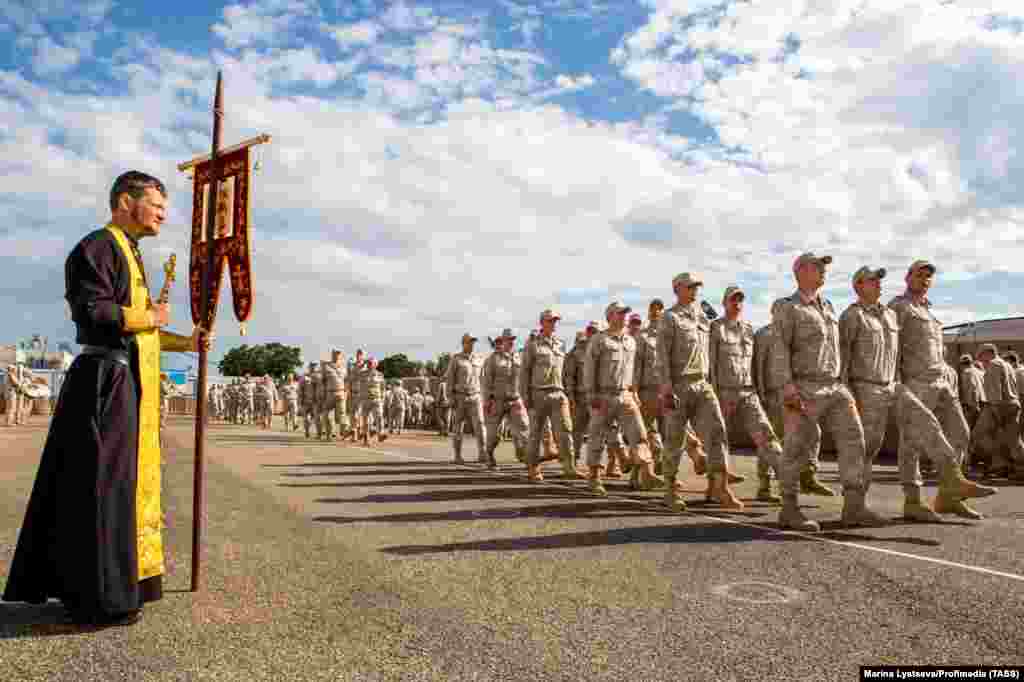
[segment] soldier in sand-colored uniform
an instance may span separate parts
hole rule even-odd
[[[494,453],[499,440],[499,427],[504,419],[511,432],[517,458],[525,463],[529,436],[529,423],[527,413],[519,391],[520,358],[516,357],[514,350],[515,335],[507,327],[495,341],[495,350],[483,364],[481,382],[481,389],[485,402],[484,410],[487,429],[486,448],[488,468],[497,468]]]
[[[735,415],[739,423],[754,442],[757,448],[759,485],[755,499],[775,503],[781,502],[781,498],[773,494],[771,488],[771,470],[778,472],[779,459],[782,453],[782,446],[763,408],[755,388],[752,374],[753,362],[754,332],[751,324],[741,319],[745,294],[739,286],[729,286],[725,291],[722,301],[726,315],[711,322],[709,338],[709,361],[710,381],[717,395],[725,418]]]
[[[366,366],[362,380],[362,401],[359,408],[359,412],[362,417],[364,425],[364,430],[362,434],[362,441],[364,445],[369,446],[369,439],[375,435],[379,441],[384,441],[387,437],[384,426],[384,394],[386,381],[384,375],[378,370],[375,358],[371,357],[366,360]]]
[[[1015,480],[1024,480],[1024,443],[1021,439],[1019,421],[1021,408],[1016,375],[1011,365],[999,356],[994,345],[986,342],[980,348],[977,356],[985,368],[984,382],[985,398],[977,426],[976,440],[978,447],[991,457],[990,478],[1011,478]]]
[[[666,483],[665,505],[678,512],[686,508],[677,479],[682,452],[687,440],[687,431],[691,424],[706,451],[710,490],[714,499],[727,508],[742,509],[743,505],[730,488],[728,477],[728,450],[726,442],[726,428],[717,397],[708,381],[708,350],[710,321],[697,300],[697,294],[704,281],[692,273],[681,273],[672,279],[672,287],[678,302],[662,316],[657,333],[657,373],[660,386],[659,399],[666,410],[666,458],[663,465]]]
[[[606,497],[607,491],[601,481],[605,444],[613,421],[617,421],[625,436],[629,449],[628,459],[635,483],[639,488],[650,489],[664,483],[654,472],[654,466],[647,444],[647,435],[636,394],[636,386],[634,370],[637,351],[636,339],[627,332],[625,323],[629,308],[616,300],[606,307],[607,330],[594,335],[587,344],[584,365],[583,389],[588,399],[591,413],[587,447],[588,484],[590,491]]]
[[[541,441],[548,422],[558,442],[558,454],[561,462],[563,477],[575,479],[586,478],[575,466],[572,431],[573,427],[568,398],[562,381],[565,353],[562,342],[554,336],[554,331],[561,317],[550,308],[540,314],[541,331],[527,343],[523,353],[520,374],[520,391],[529,412],[531,429],[527,463],[529,481],[543,481],[540,465]]]
[[[841,363],[840,356],[839,323],[831,303],[820,295],[832,257],[803,253],[792,266],[799,290],[779,304],[774,323],[778,337],[774,346],[773,368],[778,374],[775,382],[783,384],[784,402],[785,438],[779,473],[783,499],[778,521],[781,527],[805,531],[819,531],[819,524],[806,518],[799,509],[798,498],[800,471],[808,452],[808,441],[820,440],[822,426],[829,429],[836,445],[844,500],[842,523],[847,526],[882,525],[885,521],[866,506],[862,477],[865,448],[864,432],[852,392],[840,381]]]
[[[477,338],[467,333],[461,339],[462,351],[452,356],[446,372],[446,381],[451,390],[453,401],[454,420],[452,433],[454,454],[454,462],[460,464],[465,463],[462,454],[462,445],[466,422],[471,424],[478,450],[478,462],[490,464],[484,440],[483,406],[480,391],[480,375],[483,362],[482,358],[473,351]]]
[[[331,354],[331,361],[322,363],[321,370],[321,375],[323,395],[322,412],[323,429],[327,440],[346,437],[350,428],[350,424],[346,401],[347,368],[342,350],[334,349]]]
[[[281,389],[281,396],[284,402],[285,412],[284,417],[285,427],[285,431],[298,430],[298,425],[299,403],[298,399],[299,393],[299,386],[295,374],[289,374],[288,379]]]
[[[583,367],[587,342],[592,337],[596,330],[596,323],[591,322],[585,331],[576,333],[574,347],[566,354],[563,366],[563,385],[570,404],[570,414],[574,428],[573,439],[574,449],[574,460],[578,463],[581,457],[586,427],[589,422],[589,409],[582,388]]]
[[[902,383],[934,417],[951,447],[951,451],[937,450],[928,453],[940,468],[941,480],[938,492],[933,502],[933,510],[938,513],[952,513],[966,518],[979,519],[983,516],[965,503],[966,498],[987,496],[996,493],[995,489],[978,485],[964,478],[960,468],[970,443],[970,433],[960,405],[958,394],[952,385],[950,375],[955,378],[955,372],[945,363],[942,325],[930,310],[931,304],[927,297],[937,268],[929,261],[919,260],[910,265],[905,279],[907,291],[889,302],[889,307],[896,312],[900,330],[900,343],[898,373]],[[920,500],[921,477],[919,463],[921,450],[913,444],[914,431],[933,428],[933,420],[921,421],[912,413],[902,418],[899,451],[901,476],[907,500]]]

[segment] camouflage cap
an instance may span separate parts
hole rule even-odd
[[[477,337],[473,336],[472,335],[468,333],[464,333],[461,339],[462,342],[470,341],[475,342],[478,340]]]
[[[828,265],[832,263],[833,259],[830,255],[818,256],[812,252],[806,252],[797,257],[793,264],[793,272],[796,273],[803,265],[807,264]]]
[[[634,313],[629,316],[629,323],[632,327],[632,325],[642,325],[642,318],[638,313]]]
[[[623,312],[629,312],[633,309],[631,307],[624,304],[619,301],[613,301],[606,307],[605,312],[606,318],[610,315],[614,313]]]
[[[690,287],[703,285],[703,279],[696,273],[684,272],[675,276],[672,281],[672,286],[674,290],[679,286]]]
[[[886,278],[887,270],[884,268],[873,269],[869,266],[863,266],[854,273],[852,279],[853,285],[863,280],[878,279],[880,280]]]
[[[557,312],[552,309],[545,309],[540,315],[540,320],[551,319],[560,320],[561,316]]]
[[[727,287],[723,295],[722,302],[723,305],[731,298],[738,294],[745,298],[745,292],[740,286],[736,285],[732,285]]]
[[[991,343],[986,343],[979,346],[978,354],[987,352],[991,352],[994,356],[998,356],[998,352],[996,346]]]
[[[1004,354],[1004,358],[1015,363],[1019,363],[1020,361],[1019,354],[1015,351],[1011,350]]]
[[[959,364],[972,364],[974,359],[968,354],[962,354],[959,358]]]
[[[930,260],[924,259],[920,259],[913,262],[908,269],[908,274],[912,274],[918,270],[924,268],[929,268],[933,275],[937,270],[934,264]]]
[[[496,340],[503,339],[509,339],[514,340],[518,337],[512,332],[514,331],[510,328],[505,328],[497,338],[496,336]]]

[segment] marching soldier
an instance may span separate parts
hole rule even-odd
[[[304,397],[307,402],[304,408],[304,426],[307,439],[311,436],[310,431],[311,422],[315,426],[316,438],[321,440],[323,428],[320,418],[320,395],[321,373],[316,362],[310,362],[305,382]]]
[[[461,453],[466,420],[471,423],[478,450],[478,463],[489,463],[488,456],[484,440],[483,409],[480,392],[480,378],[482,359],[473,351],[477,338],[467,333],[461,338],[462,352],[452,355],[446,374],[446,381],[451,390],[454,403],[454,421],[452,434],[455,464],[465,463]]]
[[[321,363],[321,376],[323,396],[322,414],[323,430],[327,440],[343,439],[347,436],[350,428],[349,417],[346,402],[346,392],[347,368],[342,351],[338,349],[333,349],[330,362]]]
[[[637,350],[636,363],[634,368],[641,411],[648,437],[648,443],[655,465],[656,472],[661,473],[663,466],[662,456],[664,444],[661,432],[663,428],[663,411],[658,396],[659,385],[657,371],[657,334],[664,309],[663,301],[656,298],[650,302],[648,309],[648,325],[646,329],[641,328],[639,316],[630,320],[630,329],[637,341]]]
[[[933,503],[933,510],[938,513],[952,513],[966,518],[979,519],[983,516],[966,504],[965,499],[995,494],[996,489],[975,484],[962,476],[961,465],[969,447],[970,435],[957,394],[950,382],[944,357],[942,325],[930,310],[931,304],[927,297],[937,268],[929,261],[919,260],[911,264],[905,278],[907,290],[888,304],[896,312],[900,329],[899,374],[903,384],[935,418],[952,449],[951,454],[939,451],[929,453],[934,459],[938,458],[942,476],[938,492]],[[908,500],[920,500],[921,477],[919,465],[920,451],[912,442],[915,433],[933,427],[934,421],[923,422],[912,413],[902,419],[899,450],[900,464],[905,494]]]
[[[405,427],[406,414],[408,410],[409,395],[400,382],[396,380],[393,387],[391,409],[392,418],[391,433],[401,435]]]
[[[481,379],[481,390],[485,398],[485,414],[487,431],[486,446],[487,467],[493,469],[497,466],[494,453],[499,441],[499,429],[504,419],[511,431],[517,459],[525,461],[529,435],[529,424],[525,406],[519,393],[520,375],[520,360],[514,353],[515,336],[510,328],[506,328],[495,340],[495,350],[484,362]]]
[[[271,377],[268,375],[264,376],[260,387],[263,397],[262,402],[264,407],[264,411],[262,415],[264,428],[269,430],[272,426],[272,421],[278,396],[278,393]]]
[[[281,394],[285,405],[285,410],[284,419],[286,431],[297,430],[298,426],[298,422],[299,404],[298,400],[299,394],[299,384],[294,373],[289,373],[287,381],[282,388]]]
[[[994,344],[986,343],[979,348],[978,358],[985,368],[985,399],[978,423],[977,443],[990,454],[991,462],[990,478],[1008,477],[1017,480],[1024,480],[1024,441],[1021,440],[1019,422],[1021,408],[1015,371],[1007,362],[999,357]]]
[[[686,505],[681,496],[681,484],[676,481],[682,452],[687,440],[688,426],[692,423],[701,443],[707,452],[710,488],[713,496],[722,506],[732,509],[742,509],[743,505],[730,488],[728,477],[728,450],[726,442],[726,428],[717,398],[708,380],[708,352],[710,321],[697,301],[697,293],[703,282],[698,276],[687,272],[673,277],[672,284],[678,302],[661,318],[657,333],[657,373],[660,386],[659,399],[663,406],[671,406],[666,419],[667,441],[667,457],[663,464],[666,484],[665,505],[676,511],[685,510]]]
[[[831,430],[837,449],[844,500],[842,520],[845,525],[880,525],[885,521],[866,507],[862,476],[865,448],[864,433],[853,395],[840,380],[841,369],[838,321],[831,303],[820,295],[832,257],[805,253],[796,259],[792,268],[799,289],[779,305],[774,322],[778,336],[774,349],[774,367],[784,392],[785,441],[780,466],[783,505],[778,518],[781,527],[804,531],[819,531],[819,524],[806,518],[798,507],[798,497],[800,470],[808,451],[808,441],[819,440],[822,425]]]
[[[570,403],[570,415],[574,426],[573,441],[575,449],[574,458],[577,463],[580,459],[587,425],[589,421],[589,409],[582,385],[583,372],[586,344],[596,331],[596,323],[591,322],[585,331],[576,333],[574,347],[566,354],[563,366],[563,385]]]
[[[656,475],[647,442],[647,435],[636,396],[636,387],[634,370],[637,347],[635,338],[626,332],[626,314],[632,309],[615,300],[606,307],[607,330],[596,335],[588,342],[584,364],[583,389],[588,398],[591,414],[587,444],[588,488],[595,494],[606,496],[608,492],[601,481],[602,461],[611,421],[617,420],[626,437],[634,485],[648,490],[665,482]]]
[[[451,401],[449,396],[448,385],[446,379],[442,378],[438,385],[438,396],[435,404],[437,410],[439,435],[445,438],[448,434],[451,417]]]
[[[364,420],[364,430],[362,436],[363,445],[369,446],[369,439],[375,435],[380,443],[387,438],[384,428],[384,408],[383,404],[385,380],[384,375],[378,370],[375,358],[371,357],[366,360],[366,368],[362,382],[364,387],[363,394],[363,403],[359,408]]]
[[[735,415],[740,425],[749,435],[757,447],[759,486],[756,495],[757,500],[775,503],[781,502],[781,498],[773,494],[771,488],[771,471],[777,474],[782,447],[755,391],[752,370],[754,332],[751,324],[741,319],[745,294],[739,286],[729,286],[723,296],[724,317],[711,321],[709,337],[709,359],[710,381],[720,402],[725,418]]]
[[[540,314],[541,332],[528,342],[524,351],[520,376],[520,394],[525,400],[531,423],[530,439],[527,457],[528,477],[531,481],[544,480],[540,468],[540,451],[545,427],[549,421],[554,434],[558,440],[558,450],[564,478],[585,478],[575,467],[571,418],[568,399],[562,381],[562,372],[564,368],[565,352],[561,341],[553,335],[560,317],[553,310],[547,309]]]

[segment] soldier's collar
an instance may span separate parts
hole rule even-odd
[[[930,308],[932,304],[927,296],[923,297],[919,300],[916,299],[912,292],[909,289],[905,291],[904,296],[910,303],[917,305],[922,305],[927,308]]]
[[[824,302],[819,290],[815,295],[811,296],[806,296],[802,290],[798,289],[796,292],[796,295],[803,304],[808,305],[814,303],[822,304]]]

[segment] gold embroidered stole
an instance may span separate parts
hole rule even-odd
[[[161,531],[162,527],[161,500],[161,455],[159,430],[160,416],[160,336],[157,329],[135,333],[140,368],[141,396],[139,407],[136,511],[138,578],[140,580],[164,574],[164,568]],[[129,265],[131,281],[130,292],[130,307],[145,309],[151,306],[150,294],[143,273],[143,269],[122,229],[111,223],[107,228],[114,237]]]

